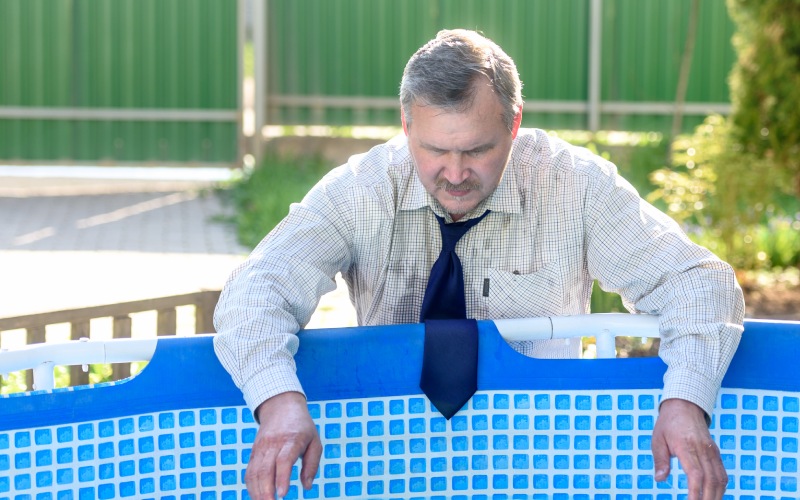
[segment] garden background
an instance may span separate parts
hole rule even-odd
[[[691,237],[733,264],[746,295],[748,317],[800,319],[800,166],[800,32],[800,0],[501,0],[410,0],[402,3],[383,0],[125,0],[103,1],[0,0],[0,163],[35,170],[42,165],[225,167],[243,175],[216,191],[236,213],[229,218],[246,248],[252,248],[325,172],[357,153],[400,132],[396,86],[409,55],[443,27],[470,27],[496,40],[517,61],[525,87],[524,126],[541,128],[609,158],[642,195],[677,219]],[[619,298],[596,290],[592,312],[622,310]]]
[[[661,23],[656,30],[673,29],[663,46],[672,46],[660,83],[642,91],[637,97],[659,99],[658,92],[672,95],[675,103],[668,115],[619,119],[614,124],[627,124],[642,131],[586,131],[587,119],[575,114],[533,112],[524,114],[524,125],[543,127],[574,144],[587,147],[611,160],[644,197],[679,221],[691,238],[733,264],[746,294],[749,317],[800,318],[800,167],[800,112],[795,104],[800,98],[800,34],[791,27],[800,24],[800,2],[789,0],[752,1],[730,0],[726,2],[675,2],[662,13],[676,24]],[[288,203],[299,200],[326,170],[342,162],[344,146],[325,156],[334,135],[354,153],[372,143],[352,139],[362,128],[336,125],[337,120],[353,120],[342,110],[326,109],[323,102],[316,109],[282,111],[291,120],[326,119],[333,124],[325,127],[285,126],[274,130],[263,162],[228,193],[237,207],[236,223],[241,241],[252,247],[288,210]],[[697,61],[708,61],[710,53],[726,59],[718,43],[727,30],[710,28],[709,19],[720,22],[714,5],[729,16],[730,35],[725,41],[734,56],[723,80],[712,83],[708,72],[696,67]],[[732,106],[727,114],[684,117],[681,110],[687,97],[715,99],[720,96],[702,90],[723,86]],[[538,99],[554,83],[541,74],[533,56],[525,55],[534,81],[526,80],[525,66],[520,64],[527,99]],[[633,20],[642,3],[608,2],[602,15]],[[592,304],[593,313],[623,310],[618,297],[596,291]],[[612,58],[632,64],[644,54],[630,47]],[[631,69],[620,62],[609,71],[620,70],[623,74],[608,92],[619,91]],[[286,74],[272,77],[279,89],[299,73],[290,67]],[[548,123],[584,125],[584,129],[546,127]],[[492,26],[501,16],[487,14],[483,25]],[[513,38],[497,27],[486,33]],[[387,137],[401,130],[392,127],[380,129]],[[307,82],[317,93],[327,83]],[[577,86],[563,91],[586,97]],[[298,142],[297,135],[324,135]],[[541,58],[547,68],[557,63]],[[612,122],[611,113],[599,123]]]

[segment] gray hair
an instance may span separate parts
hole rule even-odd
[[[516,114],[523,103],[521,91],[522,85],[514,61],[494,42],[474,31],[459,29],[440,31],[435,38],[419,49],[410,59],[405,68],[400,87],[400,101],[407,125],[412,122],[411,109],[414,104],[429,105],[458,113],[470,108],[474,97],[476,80],[482,75],[488,79],[488,84],[499,98],[503,109],[502,121],[511,131]]]

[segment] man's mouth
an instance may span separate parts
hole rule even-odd
[[[470,190],[446,190],[446,191],[450,196],[458,198],[466,196],[472,191]]]

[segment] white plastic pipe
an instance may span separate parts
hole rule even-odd
[[[30,369],[39,364],[52,361],[59,365],[76,365],[89,364],[120,363],[136,361],[148,361],[152,358],[158,339],[144,339],[87,340],[34,344],[0,353],[0,373],[6,373],[19,370]]]
[[[138,361],[149,361],[152,357],[159,339],[117,339],[105,341],[84,339],[79,341],[73,341],[53,343],[33,344],[17,349],[0,352],[0,375],[20,370],[33,369],[35,390],[48,390],[54,388],[53,366],[117,363],[124,363]]]
[[[53,361],[47,361],[38,365],[33,368],[34,390],[51,390],[55,388],[54,372],[53,371],[55,365]]]
[[[638,315],[619,313],[607,313],[569,316],[509,319],[493,320],[501,336],[507,341],[522,341],[564,339],[580,337],[595,337],[598,357],[605,358],[615,358],[615,336],[648,337],[659,337],[658,317],[649,315]]]

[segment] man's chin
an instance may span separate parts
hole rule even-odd
[[[446,204],[442,204],[445,209],[449,214],[455,218],[459,218],[463,216],[473,210],[477,205],[473,203],[451,203]]]
[[[455,197],[449,194],[445,191],[440,191],[435,197],[439,203],[448,213],[457,218],[470,212],[476,208],[483,199],[480,192],[474,190],[469,192],[464,196]]]

